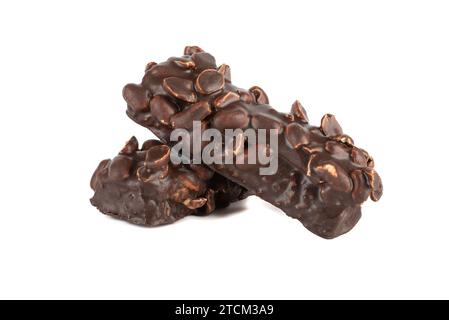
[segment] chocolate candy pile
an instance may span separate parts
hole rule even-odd
[[[91,185],[95,192],[92,203],[105,213],[134,223],[153,226],[170,223],[190,214],[209,214],[216,208],[224,207],[249,195],[256,195],[284,211],[288,216],[300,220],[307,229],[324,238],[334,238],[351,230],[361,217],[361,205],[369,197],[376,202],[382,196],[382,182],[375,170],[373,159],[365,150],[355,147],[352,138],[344,133],[334,116],[327,114],[322,118],[320,127],[310,125],[306,112],[297,100],[288,114],[278,112],[270,106],[266,93],[260,87],[253,87],[247,90],[234,86],[231,82],[230,68],[226,65],[217,66],[214,57],[198,47],[187,47],[182,57],[171,58],[162,63],[148,63],[142,84],[127,84],[122,92],[128,106],[127,114],[135,122],[151,130],[161,141],[148,140],[139,150],[136,138],[131,139],[118,156],[111,161],[102,161],[94,174]],[[201,130],[213,128],[222,132],[226,129],[271,129],[278,137],[278,171],[271,175],[260,175],[260,169],[265,166],[258,162],[251,164],[247,161],[251,150],[262,148],[258,141],[254,144],[247,143],[243,136],[235,136],[235,145],[241,145],[238,152],[243,153],[244,163],[213,163],[208,165],[186,164],[175,165],[170,162],[170,148],[176,143],[169,140],[173,129],[192,130],[194,121],[201,121]],[[269,145],[265,145],[268,154],[271,150]]]

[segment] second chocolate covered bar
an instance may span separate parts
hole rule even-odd
[[[226,129],[274,129],[279,147],[274,151],[269,144],[261,146],[258,141],[253,145],[243,140],[241,153],[247,158],[252,149],[266,148],[265,153],[278,152],[278,170],[274,175],[260,175],[260,169],[264,166],[258,162],[254,164],[243,163],[209,164],[210,168],[281,209],[291,217],[298,219],[311,231],[324,238],[333,238],[350,231],[361,217],[361,205],[369,196],[375,201],[380,199],[383,189],[381,179],[374,169],[374,161],[367,152],[354,146],[352,138],[345,134],[333,115],[325,114],[319,127],[310,125],[306,112],[299,102],[295,102],[289,114],[279,113],[269,105],[268,97],[261,88],[255,87],[245,90],[232,85],[229,65],[216,66],[215,58],[198,47],[186,47],[183,57],[173,57],[162,63],[148,63],[142,84],[128,84],[122,91],[128,106],[127,114],[133,120],[151,130],[165,143],[174,144],[170,139],[171,132],[178,128],[191,130],[195,121],[201,121],[201,129],[213,128],[222,132]]]
[[[147,226],[156,226],[169,224],[189,215],[207,215],[218,209],[226,207],[232,202],[240,200],[246,197],[246,190],[207,168],[200,165],[174,165],[170,161],[170,148],[156,140],[147,140],[140,149],[137,139],[133,136],[118,155],[111,160],[107,159],[100,162],[92,177],[90,184],[95,193],[91,200],[92,204],[105,214],[135,224]]]

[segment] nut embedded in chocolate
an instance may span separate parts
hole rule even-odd
[[[293,103],[293,104],[291,108],[291,113],[289,113],[293,116],[293,120],[298,121],[302,121],[306,123],[310,122],[309,121],[306,110],[304,108],[301,103],[297,100]]]
[[[355,147],[353,147],[351,151],[351,160],[362,167],[366,167],[368,164],[368,158],[363,151]]]
[[[334,158],[339,159],[345,159],[348,157],[349,151],[350,149],[345,145],[341,143],[334,141],[327,141],[325,145],[325,150],[331,154]]]
[[[214,69],[217,67],[216,64],[215,59],[213,56],[206,52],[197,52],[193,54],[192,54],[191,58],[194,62],[196,66],[196,70],[200,72],[206,69]]]
[[[111,160],[107,159],[100,162],[91,179],[90,184],[91,189],[95,190],[97,188],[97,184],[99,180],[99,177],[107,175]]]
[[[122,150],[121,150],[120,154],[125,155],[131,155],[137,151],[139,147],[138,144],[137,138],[133,136],[126,144]]]
[[[158,146],[154,146],[147,151],[147,155],[145,160],[145,164],[148,168],[153,169],[158,169],[167,166],[170,160],[170,149],[168,146],[164,145],[160,145]]]
[[[153,66],[157,65],[157,63],[155,62],[150,62],[148,63],[147,63],[145,68],[145,72],[149,71]]]
[[[371,189],[371,191],[370,196],[373,201],[378,201],[381,197],[383,193],[383,185],[380,177],[377,172],[370,168],[364,171],[368,179]]]
[[[124,98],[128,105],[133,111],[138,112],[143,112],[149,110],[149,101],[150,99],[148,90],[143,87],[144,86],[133,84],[129,84],[124,87],[122,94]]]
[[[339,142],[348,146],[353,147],[354,145],[354,141],[350,136],[343,134],[341,135],[337,135],[329,138],[331,138],[331,139]]]
[[[174,59],[174,63],[180,67],[184,69],[193,69],[196,67],[195,62],[190,59],[180,58],[175,60]]]
[[[195,53],[203,52],[203,48],[202,50],[200,47],[196,46],[186,46],[184,51],[184,55],[191,55]]]
[[[214,101],[213,105],[217,108],[223,108],[231,104],[240,100],[240,96],[236,93],[232,92],[228,92],[218,97],[214,100]]]
[[[370,190],[364,187],[366,184],[366,178],[362,170],[356,170],[351,173],[351,178],[353,182],[353,185],[352,196],[354,200],[361,203],[365,201],[366,201],[370,194]]]
[[[308,132],[301,126],[297,123],[291,123],[286,126],[285,131],[285,136],[288,144],[291,148],[296,149],[297,149],[304,145],[307,145],[310,141]]]
[[[248,126],[249,122],[249,116],[247,112],[237,104],[234,104],[217,112],[213,118],[212,122],[212,126],[218,130],[223,131],[226,129],[244,129]]]
[[[231,70],[229,66],[225,64],[223,64],[216,70],[224,76],[225,81],[230,82],[231,82]]]
[[[146,140],[142,145],[141,150],[144,151],[148,150],[152,147],[162,145],[162,142],[158,140]]]
[[[248,91],[241,89],[236,89],[236,93],[240,96],[240,99],[242,102],[250,104],[255,103],[255,98],[253,94],[252,94]],[[231,90],[230,92],[232,92]]]
[[[197,101],[197,97],[193,89],[193,81],[176,77],[168,77],[163,80],[163,87],[167,93],[174,97],[187,102],[192,103]]]
[[[278,121],[278,120],[274,118],[274,119],[267,115],[261,114],[259,115],[253,115],[251,120],[251,124],[253,128],[257,129],[274,130],[280,135],[283,131],[283,124]]]
[[[267,95],[262,88],[261,88],[257,86],[254,86],[250,88],[249,91],[254,95],[256,103],[261,104],[269,104],[269,100]]]
[[[195,83],[195,87],[198,92],[205,95],[209,95],[222,89],[224,85],[224,76],[215,69],[208,69],[201,72],[198,76]]]
[[[151,114],[160,122],[166,125],[170,123],[170,117],[173,115],[177,112],[177,108],[175,104],[171,102],[168,98],[164,96],[159,95],[153,97],[150,102],[150,106]]]
[[[324,134],[329,137],[331,136],[335,136],[342,135],[343,131],[341,127],[337,121],[334,115],[328,114],[327,114],[322,118],[321,123],[321,128]]]
[[[117,155],[112,161],[109,168],[109,178],[112,180],[123,180],[129,177],[132,164],[132,160],[130,157],[122,155]]]
[[[193,121],[200,121],[207,117],[208,115],[212,113],[211,109],[207,101],[200,101],[196,103],[187,107],[182,111],[175,114],[170,118],[171,125],[175,128],[182,128],[190,130],[193,126]]]

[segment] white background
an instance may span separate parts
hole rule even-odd
[[[0,129],[1,136],[0,298],[236,298],[326,298],[449,298],[449,212],[448,207],[449,9],[447,1],[232,1],[171,1],[1,1],[0,6]],[[379,203],[366,202],[360,223],[348,234],[332,241],[322,240],[276,209],[254,197],[231,208],[225,216],[190,217],[170,226],[152,229],[140,228],[102,215],[88,203],[92,193],[89,187],[90,176],[100,160],[114,156],[130,136],[135,135],[142,141],[153,136],[127,118],[120,90],[128,82],[140,82],[146,63],[182,54],[184,45],[200,45],[216,56],[217,62],[232,65],[233,82],[244,88],[259,84],[267,92],[274,107],[287,112],[293,101],[299,99],[308,111],[311,122],[317,124],[324,113],[334,113],[346,132],[373,155],[385,186],[385,195]]]

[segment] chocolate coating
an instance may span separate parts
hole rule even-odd
[[[202,165],[179,165],[175,166],[169,161],[170,148],[156,140],[148,140],[139,150],[137,139],[133,137],[125,146],[117,157],[112,160],[102,160],[91,178],[91,188],[96,192],[90,202],[104,214],[135,224],[149,226],[158,226],[172,223],[188,215],[206,215],[212,213],[215,209],[224,208],[232,202],[245,198],[247,194],[243,188],[217,174]]]
[[[276,129],[279,137],[279,170],[275,175],[263,176],[259,175],[260,164],[251,165],[243,164],[210,165],[210,168],[281,209],[288,215],[301,221],[310,231],[324,238],[334,238],[347,232],[353,228],[361,216],[361,205],[369,194],[374,201],[380,200],[383,188],[380,176],[373,170],[374,162],[367,152],[355,147],[352,138],[344,134],[342,128],[333,115],[324,115],[320,127],[310,125],[305,109],[298,101],[294,103],[290,114],[279,113],[268,104],[268,97],[260,87],[253,87],[249,90],[238,88],[231,83],[229,66],[225,65],[216,68],[215,59],[198,47],[187,47],[183,57],[170,59],[153,67],[144,77],[141,84],[129,91],[128,102],[128,116],[136,122],[148,128],[165,143],[169,143],[170,132],[176,127],[176,123],[181,122],[183,127],[189,127],[185,120],[194,119],[194,113],[189,117],[184,114],[190,109],[195,110],[192,104],[202,102],[212,107],[205,120],[208,126],[219,130],[239,128],[256,128]],[[164,95],[173,99],[179,109],[178,113],[172,115],[170,124],[159,121],[158,117],[140,106],[146,92],[148,96]],[[191,61],[192,68],[180,68],[176,61],[181,60],[186,64]],[[155,68],[159,68],[160,72],[152,72]],[[139,102],[137,107],[132,105],[135,101]]]

